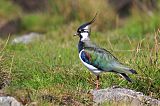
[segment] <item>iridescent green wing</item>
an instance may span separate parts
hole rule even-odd
[[[117,57],[116,59],[109,51],[108,51],[104,49],[100,48],[99,48],[88,47],[84,48],[84,51],[87,57],[88,57],[88,61],[89,61],[88,63],[93,66],[99,69],[99,70],[106,71],[112,71],[113,67],[113,64],[118,63]]]

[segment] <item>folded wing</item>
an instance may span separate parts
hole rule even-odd
[[[110,52],[104,49],[100,48],[99,48],[88,47],[84,48],[81,54],[81,56],[82,60],[88,64],[92,65],[93,66],[102,71],[105,71],[119,73],[124,73],[129,74],[131,73],[136,74],[136,71],[120,63],[117,58],[113,56]]]

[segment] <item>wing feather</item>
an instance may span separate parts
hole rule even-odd
[[[104,49],[98,48],[87,47],[83,49],[83,51],[82,55],[84,55],[83,59],[81,55],[82,60],[91,65],[95,67],[100,70],[105,71],[112,71],[112,63],[114,62],[118,62],[118,59],[113,56],[110,52]]]

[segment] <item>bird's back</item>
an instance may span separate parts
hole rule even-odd
[[[86,41],[85,43],[84,41],[83,50],[83,55],[87,57],[85,57],[85,61],[88,61],[89,62],[87,63],[97,68],[98,70],[112,72],[121,73],[125,73],[129,74],[133,72],[130,71],[130,68],[126,66],[119,62],[117,58],[114,56],[108,51],[104,49],[99,47],[90,41]]]

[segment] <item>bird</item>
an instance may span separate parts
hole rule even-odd
[[[94,43],[92,42],[90,38],[91,34],[91,24],[94,23],[95,19],[96,19],[97,13],[96,14],[92,20],[83,24],[79,27],[74,35],[79,37],[78,49],[79,57],[81,61],[92,73],[96,75],[96,88],[98,91],[99,87],[99,79],[100,73],[105,72],[112,72],[118,74],[128,81],[131,82],[133,81],[129,78],[128,74],[137,74],[136,70],[133,69],[123,64],[113,55],[107,50],[98,46]]]

